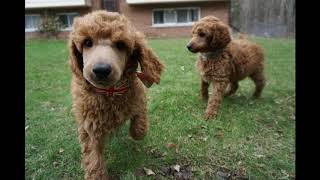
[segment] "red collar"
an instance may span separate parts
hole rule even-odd
[[[113,97],[117,95],[121,95],[125,94],[128,90],[130,86],[129,80],[127,79],[119,82],[109,88],[105,89],[96,88],[96,87],[94,88],[97,93],[101,94],[106,95],[109,97]],[[153,83],[151,79],[141,72],[136,72],[136,76],[142,81],[145,86],[149,88]]]

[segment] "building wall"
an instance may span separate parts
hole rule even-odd
[[[200,18],[205,16],[212,15],[216,16],[222,20],[226,23],[229,23],[229,10],[230,2],[208,2],[186,3],[160,4],[135,5],[128,5],[125,0],[119,0],[120,12],[130,19],[137,29],[144,33],[150,37],[181,37],[190,36],[192,26],[176,27],[152,27],[152,10],[156,8],[167,8],[196,7],[200,7]]]
[[[156,4],[138,5],[128,5],[125,0],[119,0],[118,2],[119,12],[125,15],[129,19],[131,20],[135,27],[149,37],[186,37],[190,36],[192,26],[176,27],[152,27],[152,10],[156,8],[164,8],[199,7],[200,9],[200,18],[205,16],[212,15],[216,16],[222,20],[226,23],[229,23],[229,10],[230,2],[207,2],[185,3]],[[92,0],[92,7],[67,8],[45,9],[25,10],[25,14],[43,14],[45,10],[54,13],[58,13],[77,12],[81,15],[85,14],[94,10],[102,8],[102,0]],[[25,32],[25,39],[46,37],[38,32]],[[58,34],[57,38],[67,38],[70,31],[63,31]]]

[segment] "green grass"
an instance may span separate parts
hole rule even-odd
[[[122,179],[148,179],[148,177],[135,176],[136,172],[145,167],[150,168],[158,175],[161,167],[177,164],[190,164],[194,171],[192,176],[196,179],[212,178],[219,168],[226,168],[232,170],[244,170],[247,176],[253,179],[277,179],[295,175],[295,41],[287,39],[276,39],[255,38],[251,40],[258,42],[266,51],[266,74],[268,80],[261,99],[255,100],[250,98],[254,89],[253,83],[248,79],[241,81],[240,87],[235,96],[224,99],[217,118],[208,122],[202,118],[206,105],[202,103],[199,97],[199,77],[196,72],[194,66],[196,55],[188,52],[185,47],[188,39],[162,39],[148,40],[151,46],[166,65],[166,69],[162,77],[160,85],[155,85],[149,89],[148,113],[150,121],[150,131],[143,141],[135,142],[128,137],[128,123],[108,141],[106,148],[106,164],[110,175]],[[81,156],[77,136],[76,126],[71,112],[70,73],[67,61],[68,55],[66,42],[57,40],[32,40],[26,42],[26,127],[26,167],[26,179],[83,179],[83,172],[80,166]],[[152,155],[152,151],[167,153],[163,158],[157,158]],[[165,147],[167,143],[173,143],[178,145],[178,149]],[[62,147],[63,153],[58,152]]]

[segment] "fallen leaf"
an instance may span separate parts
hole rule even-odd
[[[192,135],[188,135],[189,138],[192,138]]]
[[[173,168],[175,170],[178,172],[180,172],[180,165],[174,165]]]
[[[172,165],[168,167],[161,167],[160,169],[160,173],[168,179],[185,180],[191,180],[193,175],[192,171],[192,167],[189,165],[182,165],[184,166],[176,165]]]
[[[168,148],[177,148],[179,146],[177,144],[171,143],[167,143],[166,146]]]
[[[219,139],[223,139],[224,135],[223,132],[218,132],[219,133],[215,134],[215,137]]]
[[[266,157],[264,155],[256,154],[254,155],[258,158]]]
[[[154,175],[156,174],[150,169],[143,167],[145,168],[143,168],[145,173],[147,176]]]
[[[275,100],[276,105],[277,104],[281,104],[281,101],[279,100]]]
[[[25,127],[25,132],[29,127],[29,125]]]
[[[208,137],[206,136],[207,137],[202,137],[201,140],[205,142],[207,141]]]
[[[62,148],[60,148],[59,151],[60,154],[64,152],[64,149]]]

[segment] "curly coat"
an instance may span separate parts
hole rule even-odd
[[[205,119],[213,118],[218,114],[218,110],[224,96],[229,96],[235,93],[239,87],[238,82],[247,77],[251,78],[255,84],[256,87],[253,96],[256,98],[260,97],[262,91],[265,85],[266,81],[264,73],[264,53],[262,48],[255,43],[249,41],[242,37],[232,41],[228,26],[214,16],[208,16],[201,19],[196,23],[194,25],[192,29],[192,38],[186,47],[192,52],[195,53],[199,52],[200,56],[196,62],[196,67],[201,77],[201,87],[200,94],[203,100],[208,103],[205,115]],[[208,88],[211,83],[214,84],[212,94],[209,99]]]
[[[135,73],[138,63],[140,64],[142,72],[153,82],[160,83],[160,76],[164,66],[153,52],[147,45],[143,35],[136,30],[124,16],[117,13],[113,13],[99,10],[74,19],[73,30],[70,35],[69,40],[69,48],[70,56],[69,61],[72,71],[71,92],[73,99],[73,112],[77,123],[79,139],[82,155],[82,166],[85,171],[85,179],[90,180],[98,180],[108,179],[105,164],[103,159],[104,143],[105,138],[109,136],[129,119],[130,121],[130,135],[137,140],[141,139],[146,135],[149,125],[148,121],[146,103],[146,89]],[[92,73],[92,70],[85,72],[86,63],[84,63],[85,53],[90,51],[85,49],[84,42],[88,38],[97,43],[104,39],[108,39],[110,52],[115,52],[113,63],[116,64],[120,61],[125,61],[125,65],[118,80],[119,81],[128,80],[129,86],[128,91],[119,96],[109,97],[101,94],[97,94],[94,90],[96,84],[85,76],[86,73]],[[115,50],[113,44],[120,41],[125,47],[124,51]],[[108,59],[108,54],[100,53],[104,56]],[[116,57],[123,57],[123,59],[116,59]],[[108,47],[100,45],[100,48]],[[98,47],[98,45],[91,48]]]

